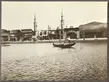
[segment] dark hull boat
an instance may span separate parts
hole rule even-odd
[[[70,42],[72,43],[54,43],[52,44],[56,47],[65,48],[69,48],[76,44],[75,42]]]

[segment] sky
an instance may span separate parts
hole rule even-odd
[[[33,23],[34,21],[34,15],[36,15],[37,29],[41,29],[44,30],[48,29],[48,25],[52,28],[50,29],[55,29],[59,26],[60,28],[61,12],[63,11],[65,25],[63,26],[71,27],[69,26],[77,27],[82,24],[84,24],[95,21],[100,22],[107,23],[107,3],[106,1],[98,2],[97,1],[95,2],[76,2],[72,1],[66,2],[68,1],[64,2],[46,2],[42,1],[44,2],[16,2],[2,1],[2,20],[1,18],[2,25],[2,29],[12,30],[15,29],[33,29],[34,27]]]

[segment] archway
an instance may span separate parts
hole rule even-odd
[[[77,37],[77,33],[73,31],[69,31],[68,33],[67,31],[67,38],[68,36],[72,39],[76,39]]]

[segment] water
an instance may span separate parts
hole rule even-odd
[[[33,80],[44,81],[42,80],[53,81],[51,80],[58,81],[81,81],[79,82],[86,80],[97,80],[98,82],[101,81],[106,81],[107,77],[107,43],[105,42],[87,42],[83,43],[76,43],[72,48],[68,49],[63,49],[55,47],[50,43],[28,44],[11,44],[11,46],[3,47],[2,48],[2,53],[1,57],[2,61],[1,68],[2,66],[1,73],[2,80],[16,80],[20,81]]]

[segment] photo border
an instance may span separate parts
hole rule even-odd
[[[36,2],[41,1],[39,2],[43,1],[41,2],[54,1],[52,2],[58,1],[62,1],[60,2],[66,1],[70,1],[68,2],[72,1],[76,2],[74,1],[79,2],[81,1],[86,2],[92,2],[90,1],[99,2],[107,2],[107,82],[109,82],[109,55],[108,57],[109,49],[109,39],[108,41],[109,35],[109,28],[108,30],[109,24],[109,0],[1,0],[0,3],[0,13],[1,11],[0,15],[1,13],[0,17],[1,21],[2,21],[2,1],[16,2],[31,2],[35,1]],[[1,81],[2,82],[75,82],[73,81],[39,81],[34,80],[30,81]],[[0,48],[0,65],[1,63],[1,46]],[[1,80],[1,64],[0,66],[0,80]],[[1,35],[1,30],[2,26],[1,26],[0,27],[0,37]],[[1,45],[1,37],[0,38],[0,47]],[[0,22],[0,25],[3,23],[1,22]],[[90,82],[92,82],[91,80]]]

